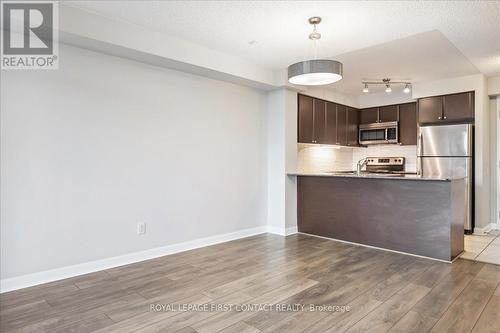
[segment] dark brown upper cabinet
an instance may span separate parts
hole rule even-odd
[[[322,100],[317,99],[313,99],[313,143],[323,143],[325,138],[326,114],[326,102]]]
[[[443,99],[441,95],[436,97],[430,97],[422,98],[418,100],[418,123],[431,123],[441,121],[443,117]]]
[[[354,108],[348,107],[347,110],[347,145],[350,146],[354,146],[358,145],[358,128],[359,116],[359,112],[358,110]]]
[[[399,104],[399,140],[402,145],[417,145],[417,124],[416,107],[416,103]]]
[[[455,94],[447,95],[443,96],[444,100],[443,104],[444,108],[444,112],[443,119],[449,121],[474,121],[474,92],[468,92],[466,93]]]
[[[337,142],[337,106],[336,104],[331,102],[327,102],[326,117],[326,123],[325,138],[324,143],[327,144],[336,144]]]
[[[359,112],[359,124],[367,124],[374,123],[378,122],[378,109],[379,108],[375,107],[374,108],[370,108],[360,109]]]
[[[308,96],[298,95],[298,142],[303,143],[313,143],[313,98]]]
[[[383,106],[379,107],[379,115],[378,122],[389,122],[398,121],[398,105],[390,105],[386,106]]]
[[[398,105],[387,105],[389,106],[374,107],[362,109],[359,110],[359,117],[360,119],[359,124],[367,124],[374,123],[387,122],[398,121]]]
[[[399,143],[405,145],[416,145],[417,125],[416,102],[409,103],[383,106],[367,108],[358,110],[359,114],[359,124],[364,124],[388,122],[392,122],[399,121]],[[356,137],[355,139],[357,144],[358,137]],[[348,138],[348,144],[350,141]]]
[[[349,145],[354,146],[358,144],[358,110],[353,108],[327,101],[299,94],[298,97],[298,143],[310,143],[340,145]]]
[[[474,119],[474,93],[472,92],[453,94],[441,96],[426,97],[418,100],[418,122],[422,124],[428,123],[451,122],[472,122]]]
[[[326,102],[312,98],[312,97],[302,95],[298,95],[298,142],[305,143],[319,143],[323,141],[325,134],[325,122]]]
[[[339,145],[347,145],[347,106],[341,105],[337,105],[337,133],[336,144]]]

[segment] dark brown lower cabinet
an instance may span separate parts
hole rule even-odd
[[[299,176],[297,180],[297,213],[298,231],[305,233],[403,252],[449,261],[453,259],[463,251],[463,225],[465,210],[463,203],[465,199],[464,178],[450,181],[434,180],[382,179],[374,178]]]

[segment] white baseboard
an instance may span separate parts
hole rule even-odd
[[[194,249],[238,239],[268,232],[268,226],[263,226],[214,236],[207,237],[185,242],[165,246],[113,257],[55,269],[30,274],[6,279],[0,280],[0,293],[11,291],[32,286],[64,279],[107,269],[151,259],[167,255]]]
[[[297,227],[282,228],[278,227],[271,226],[267,226],[267,232],[270,233],[279,235],[284,236],[286,236],[297,233],[298,231]]]
[[[285,231],[287,236],[290,235],[298,233],[298,229],[295,225],[295,227],[290,227],[285,229],[287,230]]]
[[[491,231],[492,230],[500,230],[500,224],[496,223],[491,223],[482,228],[476,227],[474,229],[474,234],[479,234],[477,235],[485,234]]]

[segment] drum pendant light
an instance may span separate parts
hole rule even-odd
[[[314,59],[296,63],[289,66],[288,69],[288,79],[290,83],[300,85],[324,85],[336,82],[342,79],[343,75],[343,64],[337,61],[326,59]],[[316,25],[321,22],[321,17],[312,17],[307,21],[314,26],[313,31],[308,38],[316,44],[321,37],[321,34],[316,31]]]

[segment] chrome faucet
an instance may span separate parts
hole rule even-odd
[[[366,165],[368,160],[367,158],[364,158],[362,159],[357,162],[357,175],[359,176],[361,173],[362,172],[362,168]]]

